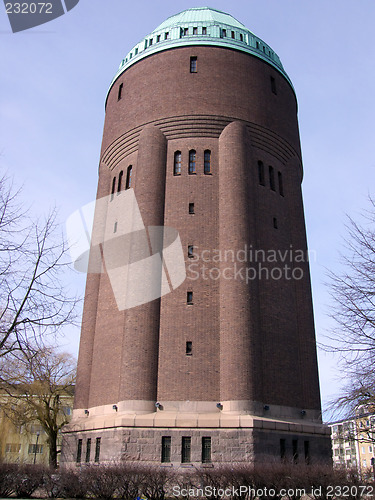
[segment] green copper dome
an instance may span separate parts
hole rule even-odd
[[[168,18],[153,31],[134,46],[122,61],[118,70],[111,84],[128,68],[143,58],[158,52],[185,46],[217,46],[246,52],[263,60],[275,68],[292,84],[282,65],[278,55],[265,42],[255,35],[231,15],[209,7],[190,8]]]

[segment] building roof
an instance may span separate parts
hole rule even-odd
[[[291,81],[286,73],[278,56],[264,41],[255,35],[241,23],[229,14],[207,7],[199,7],[185,10],[168,18],[153,31],[145,37],[132,48],[121,62],[119,69],[111,82],[111,86],[118,77],[131,66],[140,60],[150,55],[158,52],[185,46],[217,46],[236,50],[248,53],[265,61],[281,73],[288,81],[292,85]]]

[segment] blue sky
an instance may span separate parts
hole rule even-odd
[[[1,167],[13,175],[16,183],[23,186],[23,199],[36,214],[45,214],[52,205],[58,207],[61,221],[65,220],[71,212],[94,198],[96,193],[97,171],[104,118],[104,103],[107,90],[121,60],[131,47],[169,16],[190,7],[207,5],[230,13],[271,46],[278,54],[295,87],[299,105],[299,119],[305,174],[303,188],[309,246],[318,256],[311,266],[317,337],[321,341],[325,331],[330,329],[332,324],[328,317],[330,301],[325,285],[325,269],[338,269],[338,255],[345,232],[345,212],[355,217],[367,204],[367,195],[372,192],[375,164],[374,124],[375,106],[373,90],[375,78],[373,35],[375,4],[372,0],[349,1],[345,0],[251,0],[213,1],[208,4],[199,4],[181,0],[168,1],[80,0],[79,4],[67,14],[43,26],[15,34],[11,32],[4,8],[0,5],[0,55],[1,59],[0,96],[0,137]],[[338,380],[344,376],[334,370],[337,360],[321,352],[319,356],[323,403],[338,390]],[[71,351],[77,353],[79,331],[69,331],[63,341]],[[80,293],[84,294],[84,277],[72,278]]]

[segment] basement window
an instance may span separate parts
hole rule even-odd
[[[162,436],[162,443],[161,458],[161,462],[164,463],[169,463],[171,460],[171,437],[169,436]]]
[[[211,461],[211,437],[202,437],[202,463],[210,463]]]

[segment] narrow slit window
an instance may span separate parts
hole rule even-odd
[[[271,88],[272,94],[273,92],[276,96],[277,95],[276,82],[275,78],[271,76],[270,79],[271,84]]]
[[[196,151],[194,150],[190,150],[189,153],[189,174],[195,174],[196,172]]]
[[[292,441],[293,459],[294,463],[297,463],[298,461],[298,441],[297,439],[293,439]]]
[[[119,194],[122,188],[123,171],[120,171],[119,175],[118,182],[117,194]]]
[[[116,221],[114,224],[114,231],[112,232],[116,233],[117,232],[117,228],[118,224]]]
[[[195,213],[194,204],[195,203],[189,203],[189,214],[193,214]]]
[[[308,464],[310,463],[310,442],[308,441],[304,441],[304,447],[305,463]]]
[[[258,170],[259,184],[263,186],[265,186],[265,178],[264,165],[262,161],[258,161]]]
[[[97,439],[96,437],[95,453],[95,457],[94,459],[95,463],[99,463],[100,455],[101,438],[99,436]]]
[[[286,440],[284,439],[280,439],[280,456],[281,460],[284,460],[286,456]]]
[[[243,34],[240,34],[240,41],[243,42]]]
[[[180,151],[176,151],[174,155],[174,172],[173,170],[174,175],[181,175],[181,153]]]
[[[169,37],[169,32],[166,32],[164,36],[164,38],[166,41]]]
[[[122,97],[123,88],[123,84],[122,82],[119,86],[118,91],[118,99],[119,101]]]
[[[188,28],[184,28],[183,31],[183,36],[187,36],[189,32],[189,29]]]
[[[259,49],[260,47],[259,48],[259,43],[260,42],[256,41],[256,48]]]
[[[273,225],[274,229],[278,229],[278,225],[277,218],[274,217],[273,220]]]
[[[188,245],[188,258],[194,258],[194,246],[192,245]]]
[[[132,166],[130,165],[127,169],[126,184],[125,189],[127,189],[131,188],[132,182]]]
[[[86,453],[85,462],[88,463],[90,462],[91,446],[91,438],[88,438],[86,442]]]
[[[171,437],[169,436],[162,436],[162,443],[161,458],[161,462],[164,463],[169,463],[171,460]]]
[[[161,36],[159,35],[157,35],[156,43],[157,41],[157,43],[161,41],[160,40]]]
[[[191,341],[187,341],[186,344],[186,355],[192,355],[192,343]]]
[[[202,35],[207,35],[207,28],[206,27],[202,27]]]
[[[202,437],[202,463],[211,463],[211,437]]]
[[[198,33],[198,28],[197,27],[193,27],[193,35],[197,35]]]
[[[193,293],[192,291],[188,291],[187,294],[187,304],[193,304]]]
[[[206,174],[210,174],[211,172],[211,151],[209,150],[205,150],[204,153],[204,173]]]
[[[232,39],[235,39],[235,32],[233,31],[231,31],[231,35]]]
[[[226,37],[226,29],[222,29],[222,36],[223,38]]]
[[[81,463],[82,453],[82,439],[78,439],[77,448],[76,463]]]
[[[195,56],[191,56],[190,59],[190,73],[197,73],[197,57]]]
[[[282,196],[284,196],[284,191],[283,184],[282,173],[280,172],[278,172],[278,180],[279,194]]]
[[[138,48],[135,48],[135,55],[139,54],[138,53]]]
[[[153,43],[153,39],[150,39],[149,41],[149,45],[150,47]]]
[[[114,177],[112,182],[111,197],[111,202],[113,199],[116,187],[116,177]]]
[[[275,181],[274,170],[272,166],[269,166],[269,174],[270,186],[271,190],[275,191]]]
[[[191,437],[182,437],[181,462],[184,463],[189,463],[191,460]]]

